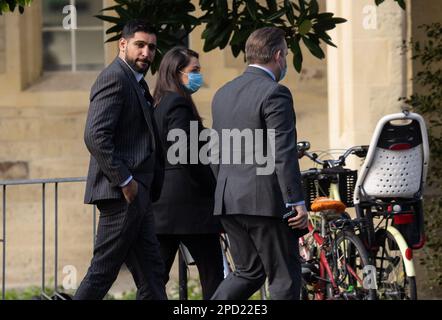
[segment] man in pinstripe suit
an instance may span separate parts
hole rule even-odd
[[[96,241],[91,264],[73,299],[86,300],[103,299],[115,280],[124,262],[132,274],[137,287],[137,299],[167,299],[164,282],[164,268],[155,234],[153,216],[151,209],[152,182],[154,181],[156,152],[155,133],[152,118],[152,100],[144,76],[153,60],[156,49],[156,34],[144,21],[136,20],[127,23],[123,30],[119,45],[119,55],[98,77],[91,90],[90,104],[85,131],[85,143],[91,155],[85,195],[85,203],[96,204],[100,212]]]

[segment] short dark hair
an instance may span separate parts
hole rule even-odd
[[[285,32],[281,29],[273,27],[266,27],[255,30],[248,38],[245,47],[246,59],[249,64],[256,63],[266,64],[266,63],[270,62],[273,56],[277,50],[281,50],[284,48]]]
[[[129,39],[133,37],[136,32],[145,32],[145,33],[157,35],[157,33],[155,29],[146,21],[141,19],[134,19],[129,21],[124,25],[121,36],[122,38]]]

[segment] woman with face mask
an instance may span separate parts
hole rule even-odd
[[[166,53],[160,65],[154,96],[154,118],[158,130],[160,142],[165,158],[164,182],[159,200],[153,204],[157,237],[160,243],[161,254],[166,266],[165,282],[169,281],[169,273],[181,242],[188,248],[198,268],[204,299],[210,298],[223,278],[223,265],[219,235],[222,230],[218,219],[213,216],[213,200],[216,182],[209,165],[204,165],[199,162],[199,150],[204,143],[196,141],[198,148],[190,147],[190,129],[197,128],[199,134],[204,128],[197,110],[191,96],[201,87],[203,80],[200,72],[199,55],[194,51],[181,47],[175,47]],[[186,154],[177,156],[187,160],[177,162],[167,157],[169,148],[176,142],[167,140],[168,133],[174,129],[179,129],[186,133],[187,145]],[[196,153],[191,156],[190,152]],[[193,159],[198,161],[188,161]]]

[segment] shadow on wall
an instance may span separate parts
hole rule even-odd
[[[6,161],[4,162],[0,162],[0,180],[26,179],[30,178],[29,177],[29,171],[28,162],[20,161]]]

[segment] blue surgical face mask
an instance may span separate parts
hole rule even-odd
[[[280,76],[278,81],[282,81],[285,76],[286,76],[287,72],[287,63],[286,63],[284,68],[283,68],[280,66],[281,71]]]
[[[201,73],[195,72],[186,73],[182,72],[183,74],[187,74],[188,78],[188,83],[183,85],[185,86],[185,87],[191,94],[196,92],[202,85],[203,81],[203,77],[202,77]]]

